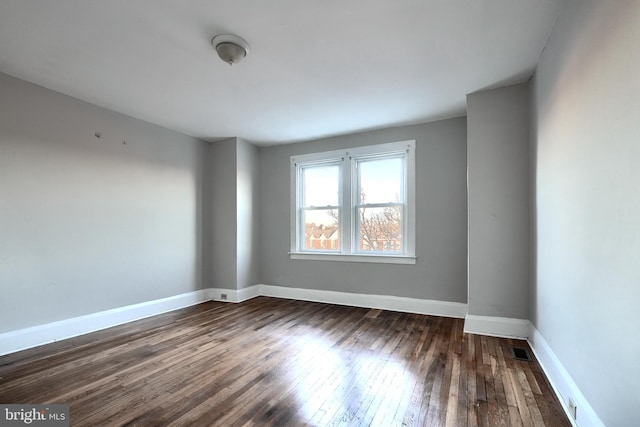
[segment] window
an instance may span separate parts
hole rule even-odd
[[[403,263],[415,263],[415,141],[399,142],[291,157],[291,259],[318,259],[346,261]]]

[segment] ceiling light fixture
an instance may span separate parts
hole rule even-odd
[[[220,59],[230,65],[236,64],[249,54],[249,46],[247,42],[241,38],[233,35],[217,35],[212,40],[212,44],[215,48]]]

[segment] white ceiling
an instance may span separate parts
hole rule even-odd
[[[466,114],[465,95],[482,89],[525,81],[530,77],[557,17],[561,0],[107,0],[0,0],[0,71],[101,106],[207,140],[236,136],[263,145],[292,142],[376,128],[423,122]],[[233,68],[219,60],[209,40],[219,33],[239,34],[251,45],[251,54]]]

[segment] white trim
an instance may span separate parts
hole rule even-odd
[[[352,262],[373,263],[405,264],[410,265],[416,265],[416,257],[400,255],[396,256],[390,255],[366,255],[344,254],[317,253],[301,252],[289,252],[290,259],[301,260],[330,261]]]
[[[370,308],[375,308],[396,311],[459,318],[464,318],[467,308],[467,304],[463,303],[420,299],[403,297],[383,295],[360,294],[312,289],[293,288],[259,284],[259,295],[283,298],[336,304]]]
[[[416,251],[416,191],[415,187],[416,173],[416,140],[411,140],[402,141],[371,145],[331,151],[290,156],[290,245],[291,259],[303,259],[298,257],[299,252],[312,253],[314,251],[303,251],[302,242],[304,228],[300,223],[300,212],[299,203],[302,197],[301,170],[306,167],[330,164],[335,164],[340,166],[338,191],[340,203],[340,255],[362,255],[355,246],[358,240],[356,235],[356,215],[355,208],[358,204],[356,191],[357,181],[356,162],[360,159],[372,156],[383,156],[395,154],[402,155],[404,166],[404,197],[402,203],[404,207],[403,255],[407,257],[415,257]],[[400,264],[415,264],[415,261],[403,262],[385,261],[378,259],[364,262],[386,262]],[[329,260],[353,261],[350,259],[324,259]]]
[[[605,426],[578,387],[564,366],[560,361],[544,338],[532,323],[531,325],[528,342],[559,400],[560,400],[567,416],[571,421],[574,426],[587,427],[605,427]],[[569,401],[570,397],[576,403],[577,409],[577,420],[573,420],[569,410]]]
[[[293,288],[273,285],[258,284],[236,291],[228,289],[214,288],[208,289],[209,295],[214,301],[235,302],[241,302],[258,296],[262,296],[318,302],[369,308],[376,308],[395,311],[459,318],[464,318],[467,310],[467,304],[454,302],[430,300],[393,296],[350,293],[312,289]],[[219,297],[223,293],[227,294],[227,299],[223,300]]]
[[[464,332],[468,333],[508,338],[527,339],[529,334],[529,328],[530,324],[529,320],[512,318],[484,316],[472,315],[467,314],[465,319]]]
[[[260,296],[260,285],[254,285],[249,287],[240,289],[238,291],[238,302],[242,302],[256,297]]]
[[[100,330],[178,309],[201,303],[208,300],[205,290],[196,291],[108,310],[27,328],[8,332],[0,333],[0,355],[11,353]]]
[[[235,302],[233,303],[239,302],[238,298],[237,291],[233,289],[217,288],[209,288],[205,290],[208,299],[213,301],[224,302]],[[223,295],[226,295],[226,298],[223,298]]]
[[[206,290],[208,299],[220,302],[228,302],[237,303],[245,301],[255,297],[260,296],[260,285],[254,285],[249,287],[237,290],[220,288],[209,288]],[[222,299],[222,294],[228,295],[226,299]]]
[[[135,304],[28,328],[0,333],[0,355],[11,353],[100,330],[211,300],[227,302],[242,302],[258,296],[266,296],[362,307],[457,318],[464,318],[467,311],[467,304],[463,303],[420,299],[385,295],[376,295],[296,288],[259,284],[237,290],[220,288],[210,288],[156,300]],[[227,300],[220,299],[223,293],[227,295]]]

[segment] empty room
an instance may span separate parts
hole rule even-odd
[[[636,0],[254,0],[168,1],[0,0],[0,425],[115,426],[534,426],[625,427],[637,425],[640,400],[640,226],[640,3]]]

